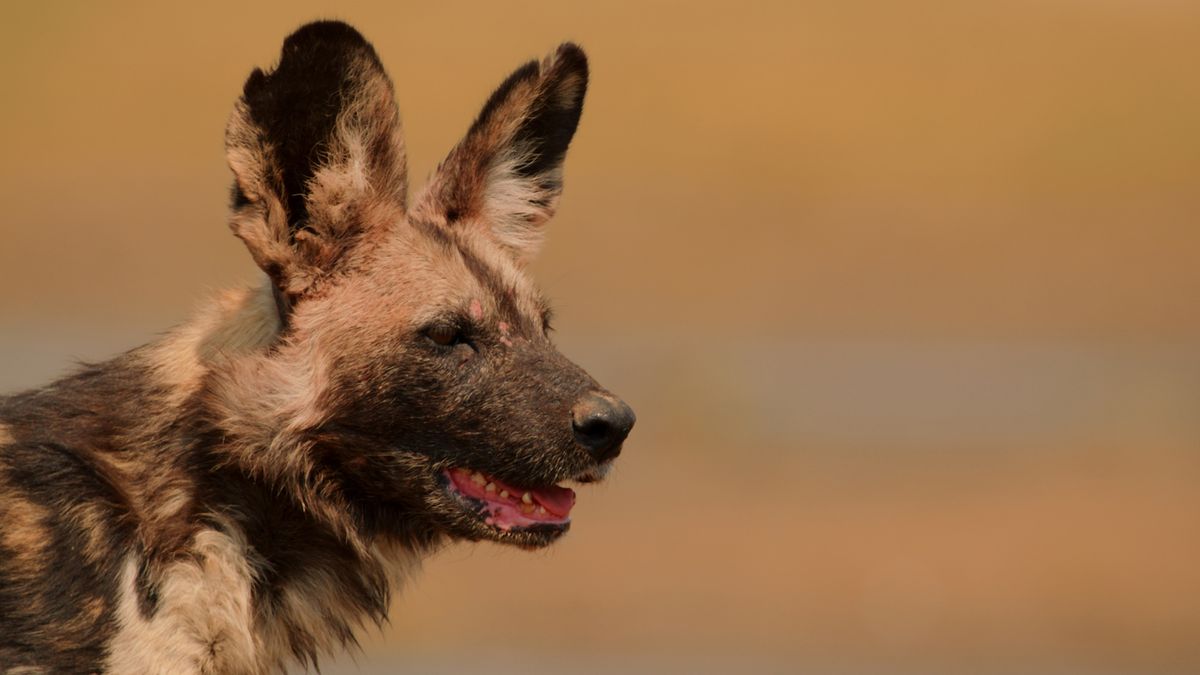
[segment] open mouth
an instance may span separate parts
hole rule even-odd
[[[481,472],[463,468],[453,468],[442,472],[448,480],[448,491],[462,500],[481,517],[485,524],[504,532],[526,529],[565,529],[570,523],[570,512],[575,502],[575,492],[569,488],[554,485],[536,488],[519,488]]]

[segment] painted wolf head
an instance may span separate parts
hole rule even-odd
[[[636,419],[631,409],[558,352],[550,338],[550,309],[525,272],[561,195],[563,158],[579,121],[588,78],[587,58],[577,45],[564,44],[541,62],[531,61],[513,72],[489,98],[474,123],[411,203],[408,199],[405,147],[392,85],[371,45],[355,29],[335,21],[306,25],[286,39],[276,69],[251,73],[226,130],[227,157],[235,176],[232,228],[270,279],[281,332],[270,351],[214,375],[206,394],[238,462],[257,474],[297,487],[316,512],[356,514],[352,528],[431,542],[443,535],[535,547],[548,544],[567,530],[575,494],[561,482],[598,480],[606,474]]]
[[[575,493],[559,483],[604,478],[634,422],[632,410],[556,351],[549,338],[549,309],[524,272],[560,196],[563,158],[579,120],[588,74],[584,53],[570,43],[514,72],[490,97],[475,122],[411,203],[407,199],[405,155],[393,89],[372,47],[345,23],[323,22],[303,26],[286,40],[276,68],[251,73],[228,125],[226,150],[235,178],[231,227],[267,276],[258,289],[229,292],[164,338],[35,390],[0,398],[0,666],[27,672],[281,673],[288,658],[315,665],[318,654],[350,642],[361,619],[385,620],[390,593],[426,551],[449,539],[492,540],[528,547],[546,546],[567,531]]]

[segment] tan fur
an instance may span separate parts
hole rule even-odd
[[[171,392],[177,404],[197,391],[203,378],[216,366],[262,349],[274,342],[280,329],[278,314],[269,281],[265,279],[258,287],[223,292],[204,305],[188,323],[174,330],[148,350],[148,357],[153,371],[164,388]]]
[[[298,433],[321,423],[324,411],[319,402],[329,386],[326,368],[330,360],[321,356],[319,343],[309,340],[302,343],[285,343],[269,358],[263,354],[237,362],[214,376],[211,387],[217,411],[222,414],[227,428],[236,433],[238,441],[227,448],[232,458],[258,478],[274,482],[281,487],[293,488],[292,493],[305,496],[304,508],[325,522],[362,555],[366,553],[367,546],[358,535],[347,515],[350,510],[341,498],[335,496],[331,480],[312,465],[306,444],[297,438]],[[287,421],[283,427],[278,426],[281,419]],[[262,387],[261,383],[271,383],[269,388]]]
[[[502,282],[505,288],[512,289],[512,295],[520,312],[527,316],[539,316],[542,312],[542,297],[535,285],[522,268],[522,261],[514,258],[505,250],[492,245],[492,239],[490,234],[481,229],[468,228],[456,231],[456,240],[460,246],[485,263],[488,267]]]
[[[39,576],[44,573],[45,562],[44,557],[49,532],[45,526],[46,521],[50,514],[42,507],[30,501],[14,495],[0,495],[0,541],[6,550],[17,556],[22,570],[31,577]]]
[[[273,149],[266,144],[258,127],[252,123],[247,105],[244,100],[237,100],[226,131],[226,158],[240,190],[249,202],[247,206],[235,210],[231,217],[230,228],[246,245],[257,265],[266,272],[279,287],[290,293],[300,293],[308,287],[316,275],[315,269],[299,259],[295,250],[288,243],[288,222],[285,208],[273,191],[273,187],[282,181]]]
[[[326,150],[322,166],[310,182],[308,200],[310,217],[314,217],[314,210],[323,211],[313,220],[326,225],[338,222],[345,216],[343,209],[365,200],[377,199],[394,202],[403,210],[407,199],[407,180],[403,131],[394,103],[394,94],[390,82],[370,68],[368,64],[362,64],[353,79],[360,81],[359,89],[338,118],[334,137]],[[380,157],[371,151],[381,143],[389,152]]]
[[[277,339],[280,326],[269,282],[264,281],[262,286],[223,292],[202,306],[193,319],[142,351],[149,372],[166,396],[166,405],[161,411],[162,419],[155,419],[152,411],[148,411],[147,426],[152,428],[170,423],[174,411],[200,390],[204,380],[214,372],[229,368],[231,364],[261,353]],[[114,483],[128,486],[125,494],[138,517],[139,529],[144,532],[143,541],[150,548],[171,543],[152,540],[150,533],[176,532],[170,525],[193,498],[189,477],[158,463],[147,464],[143,458],[118,451],[95,456],[92,461],[111,472]]]
[[[108,545],[108,540],[110,535],[104,505],[96,503],[84,503],[65,512],[66,519],[76,523],[80,531],[85,533],[86,541],[82,552],[89,561],[97,561],[110,554],[111,550]]]
[[[73,617],[61,625],[63,631],[67,633],[82,633],[98,623],[102,618],[106,609],[104,600],[96,595],[79,599],[80,611]]]

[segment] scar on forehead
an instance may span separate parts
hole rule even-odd
[[[481,320],[483,316],[483,309],[479,299],[473,299],[470,304],[469,309],[470,316],[477,321]]]

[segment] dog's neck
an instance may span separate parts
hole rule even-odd
[[[280,336],[281,325],[268,282],[258,288],[222,293],[200,309],[192,320],[155,342],[121,357],[129,371],[144,374],[143,390],[153,393],[142,412],[137,438],[112,439],[99,459],[109,464],[115,478],[127,486],[138,519],[144,560],[126,572],[122,622],[148,630],[158,622],[179,621],[212,610],[209,621],[244,624],[231,629],[254,632],[257,663],[277,663],[291,655],[304,661],[353,641],[352,630],[364,621],[383,622],[393,588],[416,569],[422,556],[435,542],[381,535],[363,528],[363,516],[321,477],[320,469],[297,462],[308,454],[294,451],[315,414],[312,400],[320,374],[300,370],[287,354],[305,348]],[[197,574],[195,567],[180,566],[179,559],[205,559],[199,567],[208,584],[241,589],[245,598],[230,597],[226,605],[197,606],[192,597],[171,595],[179,574]],[[151,461],[131,461],[129,452],[155,455]]]

